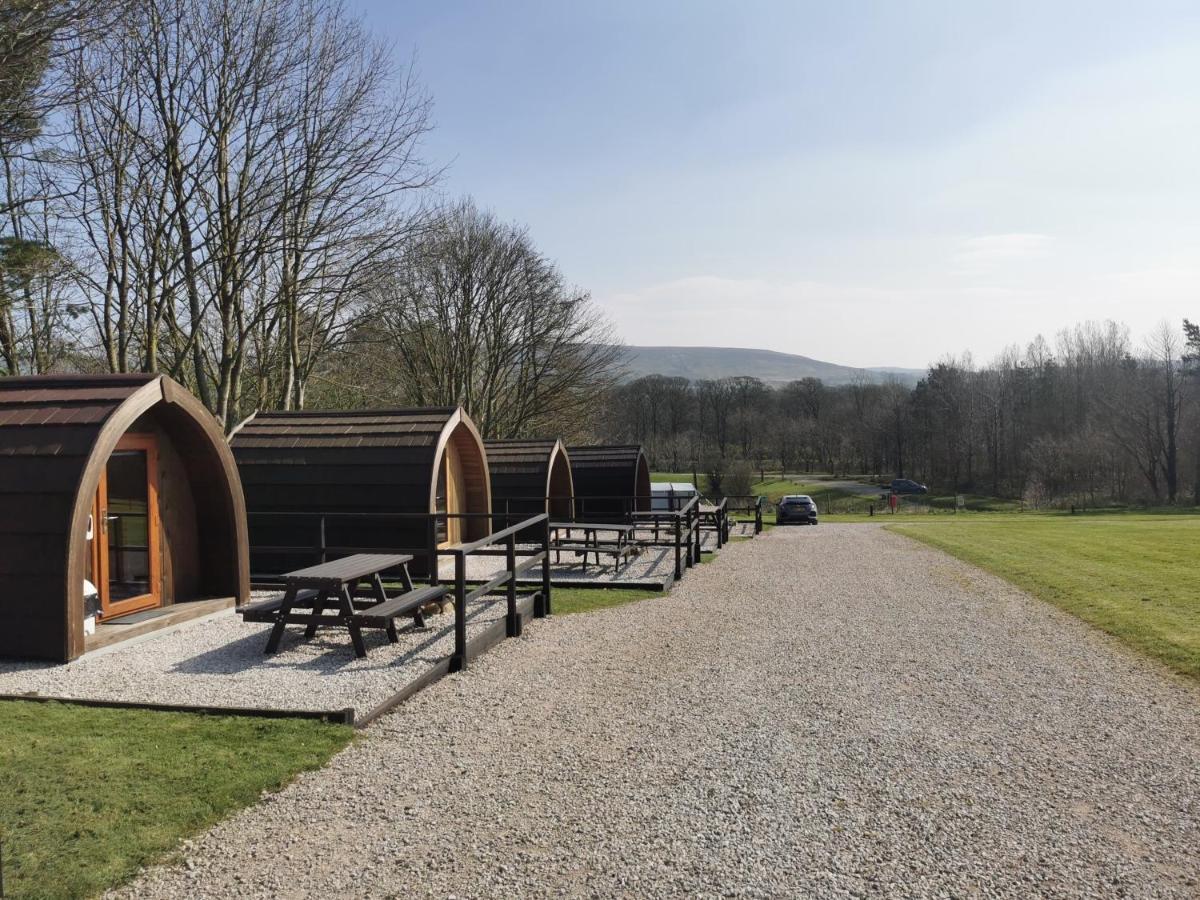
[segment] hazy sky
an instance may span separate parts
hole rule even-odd
[[[593,2],[356,0],[403,56],[415,52],[420,76],[434,97],[437,128],[426,145],[429,159],[451,165],[441,188],[450,195],[470,194],[505,218],[522,221],[569,278],[592,292],[628,343],[764,347],[854,365],[918,366],[965,349],[985,360],[1003,347],[1087,318],[1120,318],[1139,336],[1163,319],[1200,318],[1200,1],[981,2]]]

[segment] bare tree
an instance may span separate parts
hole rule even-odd
[[[439,211],[426,232],[399,256],[392,276],[379,286],[372,316],[386,342],[379,352],[396,359],[404,399],[420,405],[463,403],[489,438],[582,433],[597,412],[598,400],[614,382],[621,351],[587,295],[568,287],[556,267],[537,251],[525,229],[506,224],[466,200]]]
[[[1146,341],[1147,365],[1151,374],[1151,404],[1154,411],[1154,439],[1158,446],[1160,464],[1166,488],[1168,502],[1174,504],[1178,498],[1179,476],[1179,436],[1184,394],[1182,351],[1182,340],[1177,330],[1166,321],[1162,321]]]
[[[436,176],[416,155],[429,124],[429,102],[409,68],[396,68],[389,54],[337,0],[145,0],[100,41],[78,47],[69,67],[75,95],[71,160],[82,289],[91,304],[98,345],[110,370],[164,369],[191,386],[226,427],[239,419],[246,405],[301,407],[310,375],[350,332],[368,285],[378,280],[379,262],[408,238],[413,218],[401,198],[430,184]]]

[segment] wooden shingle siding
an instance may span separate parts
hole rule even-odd
[[[632,509],[643,510],[650,508],[650,474],[647,460],[641,445],[579,446],[567,448],[570,455],[578,515],[586,519],[611,520],[624,519]]]
[[[189,531],[206,530],[205,554],[212,567],[205,583],[226,596],[248,594],[244,508],[233,462],[210,415],[181,387],[158,375],[127,375],[18,377],[0,379],[0,655],[59,660],[72,659],[82,651],[82,585],[87,547],[84,531],[99,476],[118,438],[138,422],[157,423],[179,446],[178,466],[205,490]],[[179,539],[197,541],[183,534]]]
[[[491,479],[495,527],[503,528],[529,516],[546,513],[557,519],[568,519],[572,517],[574,492],[571,483],[569,455],[560,440],[499,440],[486,442]],[[521,539],[534,539],[539,535],[521,534]]]
[[[0,378],[0,509],[11,511],[0,537],[0,639],[0,655],[63,659],[71,640],[68,618],[67,571],[72,525],[80,486],[101,425],[128,399],[153,380],[152,376],[106,378],[104,384],[85,386],[77,379]]]
[[[319,561],[312,555],[274,553],[267,548],[317,546],[320,514],[430,514],[435,487],[436,470],[449,440],[455,441],[468,485],[468,511],[490,513],[490,491],[487,484],[487,458],[475,427],[459,408],[351,411],[260,412],[241,424],[229,440],[241,474],[250,516],[252,567],[256,575],[269,576]],[[426,518],[387,521],[336,517],[326,520],[327,546],[349,546],[386,552],[425,548],[429,537]],[[485,536],[489,529],[485,520],[466,529],[469,538]],[[268,513],[312,513],[308,518],[273,516]]]

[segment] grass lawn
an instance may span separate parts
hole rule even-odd
[[[792,494],[806,494],[815,501],[821,516],[853,517],[858,518],[868,516],[870,504],[874,503],[877,515],[883,506],[877,496],[860,496],[820,482],[802,482],[789,479],[770,479],[753,485],[753,492],[768,497],[771,507],[764,511],[764,516],[774,521],[774,505],[782,496]]]
[[[139,867],[167,857],[184,838],[202,831],[237,809],[254,803],[263,791],[281,788],[300,771],[318,768],[351,740],[351,728],[295,719],[266,719],[82,707],[66,704],[8,701],[0,703],[0,832],[4,839],[5,890],[8,897],[70,898],[89,896],[127,880]]]
[[[649,590],[618,588],[611,589],[594,588],[556,587],[552,591],[552,608],[555,615],[583,613],[605,608],[619,606],[627,603],[664,596],[662,592]]]
[[[1081,516],[1028,514],[1019,516],[983,515],[890,525],[893,530],[946,551],[995,574],[1098,627],[1182,673],[1200,678],[1200,568],[1196,554],[1200,543],[1200,516],[1138,514]]]

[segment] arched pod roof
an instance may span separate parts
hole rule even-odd
[[[487,456],[476,426],[460,407],[414,409],[331,411],[259,412],[242,423],[231,436],[231,446],[240,471],[252,528],[252,546],[294,546],[297,538],[283,535],[282,517],[267,529],[264,513],[431,513],[436,507],[438,471],[448,444],[453,440],[466,482],[465,509],[473,513],[491,513],[491,495]],[[355,531],[354,546],[368,546],[362,541],[382,541],[374,546],[402,549],[424,546],[424,524],[414,520],[411,528],[372,537],[365,525]],[[464,536],[468,539],[487,535],[490,523],[485,520],[470,520]],[[329,545],[339,545],[339,539],[328,536]],[[272,574],[265,569],[255,574]]]
[[[641,445],[592,445],[568,447],[571,461],[578,515],[586,519],[594,513],[612,514],[629,511],[631,503],[633,509],[644,510],[650,508],[650,473],[647,459]]]
[[[537,440],[490,440],[485,442],[491,475],[493,506],[500,526],[499,516],[506,513],[509,517],[547,512],[557,518],[568,518],[572,515],[574,491],[569,454],[560,439]]]
[[[199,561],[210,591],[245,600],[248,596],[245,507],[235,465],[215,420],[187,390],[163,375],[121,375],[12,377],[0,379],[0,655],[65,660],[78,656],[83,650],[83,590],[87,550],[87,522],[101,474],[120,438],[145,416],[171,436],[195,490],[196,512],[204,532]]]

